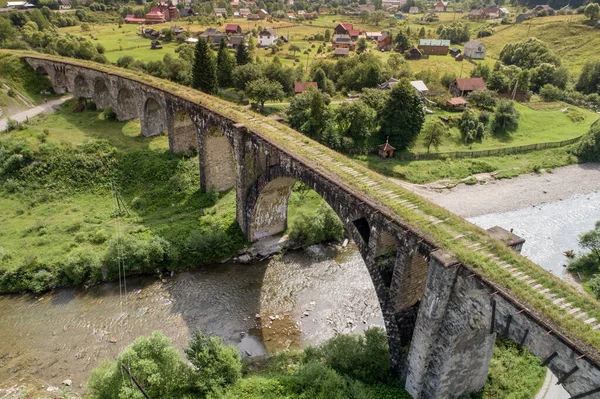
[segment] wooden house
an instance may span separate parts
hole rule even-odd
[[[472,40],[464,44],[464,56],[468,58],[475,59],[480,59],[480,60],[484,59],[487,49],[485,45],[481,42],[477,40]]]
[[[475,78],[458,78],[451,82],[449,90],[451,94],[457,97],[461,97],[466,95],[476,90],[481,90],[487,88],[482,78],[479,77]]]
[[[386,34],[383,34],[377,38],[377,42],[378,48],[381,51],[391,51],[393,45],[392,41],[392,37]]]
[[[227,24],[225,28],[225,33],[230,34],[241,34],[242,32],[242,27],[238,24]]]
[[[450,40],[434,39],[420,39],[419,46],[417,47],[421,50],[423,54],[430,55],[447,55],[449,51],[450,44]]]
[[[408,55],[408,59],[415,60],[421,59],[423,55],[422,51],[417,48],[413,46],[407,50]]]
[[[318,87],[317,82],[295,82],[294,85],[294,94],[298,94],[302,93],[306,91],[308,87],[313,87],[318,90]]]
[[[349,55],[350,48],[335,48],[334,53],[334,57],[341,57],[339,58],[348,57]]]
[[[448,3],[449,2],[440,0],[434,6],[434,11],[437,12],[446,12],[447,10]]]
[[[446,102],[447,107],[452,110],[455,111],[463,111],[465,110],[468,103],[464,98],[460,97],[453,97],[455,98],[448,99]]]

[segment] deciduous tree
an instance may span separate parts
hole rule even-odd
[[[388,135],[390,144],[400,150],[407,148],[417,137],[424,122],[424,117],[423,106],[420,99],[416,94],[414,89],[407,79],[401,79],[392,89],[389,97],[385,103],[379,116],[381,127],[379,133],[379,139],[382,143]]]
[[[429,153],[432,146],[437,150],[442,143],[443,139],[447,134],[447,128],[441,121],[437,120],[430,120],[425,123],[421,132],[421,138],[425,147],[427,148],[427,153]]]
[[[246,86],[246,96],[250,99],[258,103],[261,111],[264,109],[264,104],[267,100],[278,101],[284,97],[284,93],[281,84],[278,82],[270,80],[266,78],[260,78],[260,79],[250,82]]]

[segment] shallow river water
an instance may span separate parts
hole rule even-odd
[[[160,330],[170,337],[177,349],[184,347],[192,331],[198,327],[208,334],[222,336],[226,342],[237,346],[244,356],[261,356],[268,352],[320,343],[338,333],[359,332],[372,325],[383,325],[382,317],[369,275],[357,250],[352,245],[344,249],[333,247],[319,247],[288,253],[281,259],[247,265],[218,264],[160,279],[146,276],[127,279],[128,294],[121,297],[119,283],[105,283],[85,289],[61,289],[37,298],[29,294],[0,296],[0,398],[3,389],[32,383],[42,391],[51,386],[60,386],[63,380],[72,379],[74,391],[82,391],[89,372],[104,358],[113,358],[138,336]],[[556,274],[563,275],[566,261],[562,251],[577,248],[577,235],[594,227],[595,220],[600,220],[600,193],[593,193],[516,211],[477,216],[468,220],[485,228],[497,225],[510,229],[527,240],[523,250],[524,254]]]

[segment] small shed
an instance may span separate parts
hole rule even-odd
[[[460,97],[454,97],[456,98],[447,99],[446,104],[451,110],[456,111],[463,111],[465,110],[468,103],[464,98]]]
[[[378,156],[383,159],[392,158],[394,157],[394,154],[395,148],[389,144],[389,138],[390,137],[386,138],[386,143],[378,146]]]
[[[454,57],[455,61],[463,61],[464,57],[462,53],[461,55],[460,53],[458,54]]]
[[[407,50],[408,55],[408,59],[414,60],[421,59],[421,58],[423,54],[420,50],[413,46]]]
[[[512,229],[509,231],[499,226],[495,226],[486,230],[491,237],[499,240],[503,242],[507,246],[517,252],[521,252],[525,239],[522,238],[513,233]]]
[[[455,47],[449,50],[449,54],[453,57],[455,57],[462,52],[459,48]]]
[[[151,42],[151,48],[152,50],[161,49],[163,48],[160,42],[156,40],[155,40]]]

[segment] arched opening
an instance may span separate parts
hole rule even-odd
[[[222,130],[216,127],[210,127],[203,135],[200,161],[203,187],[207,190],[225,191],[235,186],[236,182],[236,169],[233,151],[231,144],[228,138]]]
[[[196,125],[192,120],[187,112],[183,110],[177,110],[173,116],[172,128],[169,131],[169,139],[171,151],[177,153],[186,153],[190,154],[197,150],[198,146],[198,129]]]
[[[111,105],[110,92],[103,79],[97,79],[94,83],[93,99],[96,105],[97,109],[103,109]]]
[[[167,130],[166,117],[163,107],[153,98],[151,97],[147,99],[144,105],[141,124],[142,126],[142,134],[147,137],[157,135]]]
[[[139,112],[137,103],[134,95],[132,91],[126,87],[122,87],[118,92],[117,101],[117,107],[116,112],[118,120],[123,121],[135,119],[139,117]]]
[[[256,241],[283,232],[287,229],[288,213],[288,201],[293,188],[297,180],[293,178],[285,177],[282,177],[271,180],[260,192],[253,210],[251,210],[252,214],[249,233],[251,241]]]
[[[80,97],[87,98],[91,97],[89,87],[87,82],[85,78],[81,75],[77,75],[74,80],[73,91],[74,97]]]
[[[42,66],[38,66],[36,69],[36,71],[37,73],[42,75],[47,76],[49,75],[45,68]]]
[[[64,68],[56,68],[54,74],[54,79],[53,83],[54,91],[59,94],[65,93],[69,91],[69,83]]]

